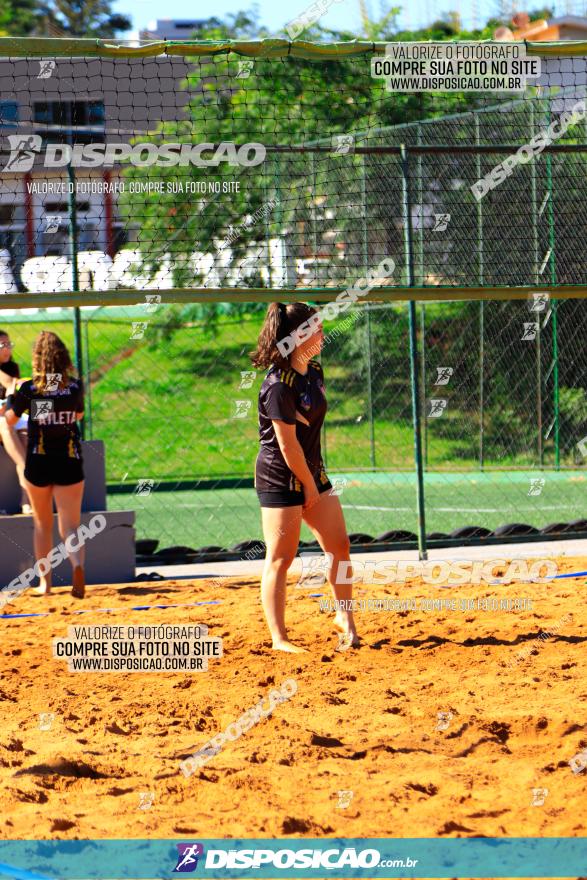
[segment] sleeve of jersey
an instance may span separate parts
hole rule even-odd
[[[18,364],[14,361],[11,360],[2,365],[0,369],[8,375],[13,378],[20,378],[20,370]]]
[[[294,390],[285,383],[278,381],[269,386],[265,394],[265,407],[268,418],[285,422],[287,424],[296,424],[296,403]]]
[[[19,389],[12,395],[10,409],[20,418],[24,412],[28,411],[30,406],[30,401],[28,395],[24,394],[22,389]]]

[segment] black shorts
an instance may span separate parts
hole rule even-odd
[[[303,505],[304,499],[304,495],[303,491],[299,492],[284,489],[282,490],[271,490],[269,491],[257,490],[257,493],[261,507],[273,507],[277,508],[299,506]],[[325,483],[317,486],[319,494],[321,494],[332,489],[332,485],[329,480]]]
[[[84,481],[83,460],[64,456],[31,454],[27,456],[24,476],[31,483],[39,487],[46,487],[52,485],[68,486]]]

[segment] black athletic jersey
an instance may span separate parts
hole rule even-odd
[[[327,410],[322,368],[318,361],[311,360],[306,375],[302,375],[293,369],[285,370],[275,367],[270,368],[261,386],[258,403],[259,429],[261,448],[256,462],[255,487],[260,491],[283,490],[302,491],[300,482],[287,465],[281,452],[272,421],[277,420],[296,426],[296,436],[303,450],[309,469],[318,482],[327,482],[321,455],[320,434]]]
[[[27,456],[32,454],[64,456],[70,458],[81,459],[81,439],[76,414],[84,411],[83,385],[81,379],[72,379],[67,387],[54,392],[37,393],[32,380],[25,381],[13,396],[12,410],[19,417],[25,412],[29,412]]]
[[[13,378],[20,378],[20,370],[17,363],[12,359],[7,362],[3,364],[0,364],[0,370],[5,372],[8,375]],[[0,383],[0,400],[4,400],[7,396],[6,392],[6,388]]]

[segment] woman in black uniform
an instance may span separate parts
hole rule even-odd
[[[17,474],[21,490],[21,510],[23,514],[30,515],[32,511],[26,490],[24,474],[26,451],[26,425],[13,428],[8,426],[4,418],[5,408],[5,400],[7,393],[5,384],[14,378],[18,380],[20,376],[18,364],[12,358],[13,345],[8,334],[0,329],[0,443],[16,466]]]
[[[261,447],[256,462],[255,485],[261,506],[266,555],[261,587],[262,603],[275,649],[298,653],[305,650],[289,642],[285,625],[285,609],[287,572],[297,554],[302,518],[312,531],[324,552],[333,554],[328,576],[336,600],[343,602],[335,616],[335,628],[344,633],[353,645],[359,644],[351,609],[352,583],[338,583],[339,562],[349,562],[350,545],[339,497],[330,493],[332,486],[325,472],[320,449],[320,432],[327,409],[322,368],[318,361],[311,359],[321,350],[323,339],[322,327],[319,323],[310,337],[296,346],[286,358],[281,354],[277,344],[307,321],[317,311],[304,303],[283,304],[271,303],[251,359],[254,366],[269,369],[260,389],[258,406]],[[342,565],[343,579],[350,582],[350,565]]]
[[[33,350],[32,379],[23,383],[16,391],[16,380],[12,381],[6,405],[6,420],[9,425],[14,424],[24,412],[29,412],[28,431],[28,442],[24,475],[33,510],[34,524],[34,545],[36,560],[46,558],[53,546],[53,500],[57,508],[59,531],[63,541],[76,532],[80,525],[84,479],[80,433],[77,421],[83,417],[83,389],[81,380],[75,377],[70,355],[65,345],[54,333],[44,331],[38,337]],[[73,571],[73,596],[83,599],[85,586],[82,545],[80,550],[68,552]],[[35,592],[44,595],[49,594],[52,586],[51,570],[40,579],[40,586]]]

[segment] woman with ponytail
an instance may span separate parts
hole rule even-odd
[[[85,583],[83,547],[66,540],[76,535],[80,525],[84,477],[81,442],[78,422],[83,416],[83,388],[81,379],[76,378],[68,350],[60,338],[51,332],[42,331],[35,342],[32,367],[33,379],[24,382],[17,388],[16,379],[11,380],[5,415],[8,425],[14,425],[25,412],[29,412],[28,429],[28,440],[24,478],[33,509],[35,555],[37,560],[47,559],[53,547],[53,501],[57,509],[59,533],[66,546],[72,569],[72,595],[77,598],[84,598]],[[52,585],[52,573],[50,568],[40,579],[40,586],[34,591],[39,595],[50,595]]]
[[[260,450],[256,460],[255,485],[261,507],[266,556],[261,585],[262,602],[274,649],[290,652],[304,651],[289,640],[285,624],[286,584],[288,571],[297,553],[302,520],[308,525],[329,560],[329,581],[338,604],[334,627],[345,636],[346,644],[358,645],[358,639],[351,607],[350,546],[341,505],[326,474],[321,454],[320,435],[327,408],[322,367],[315,357],[322,349],[323,331],[316,310],[303,303],[273,303],[269,306],[255,351],[250,354],[253,366],[268,370],[260,390],[258,406],[260,441]]]

